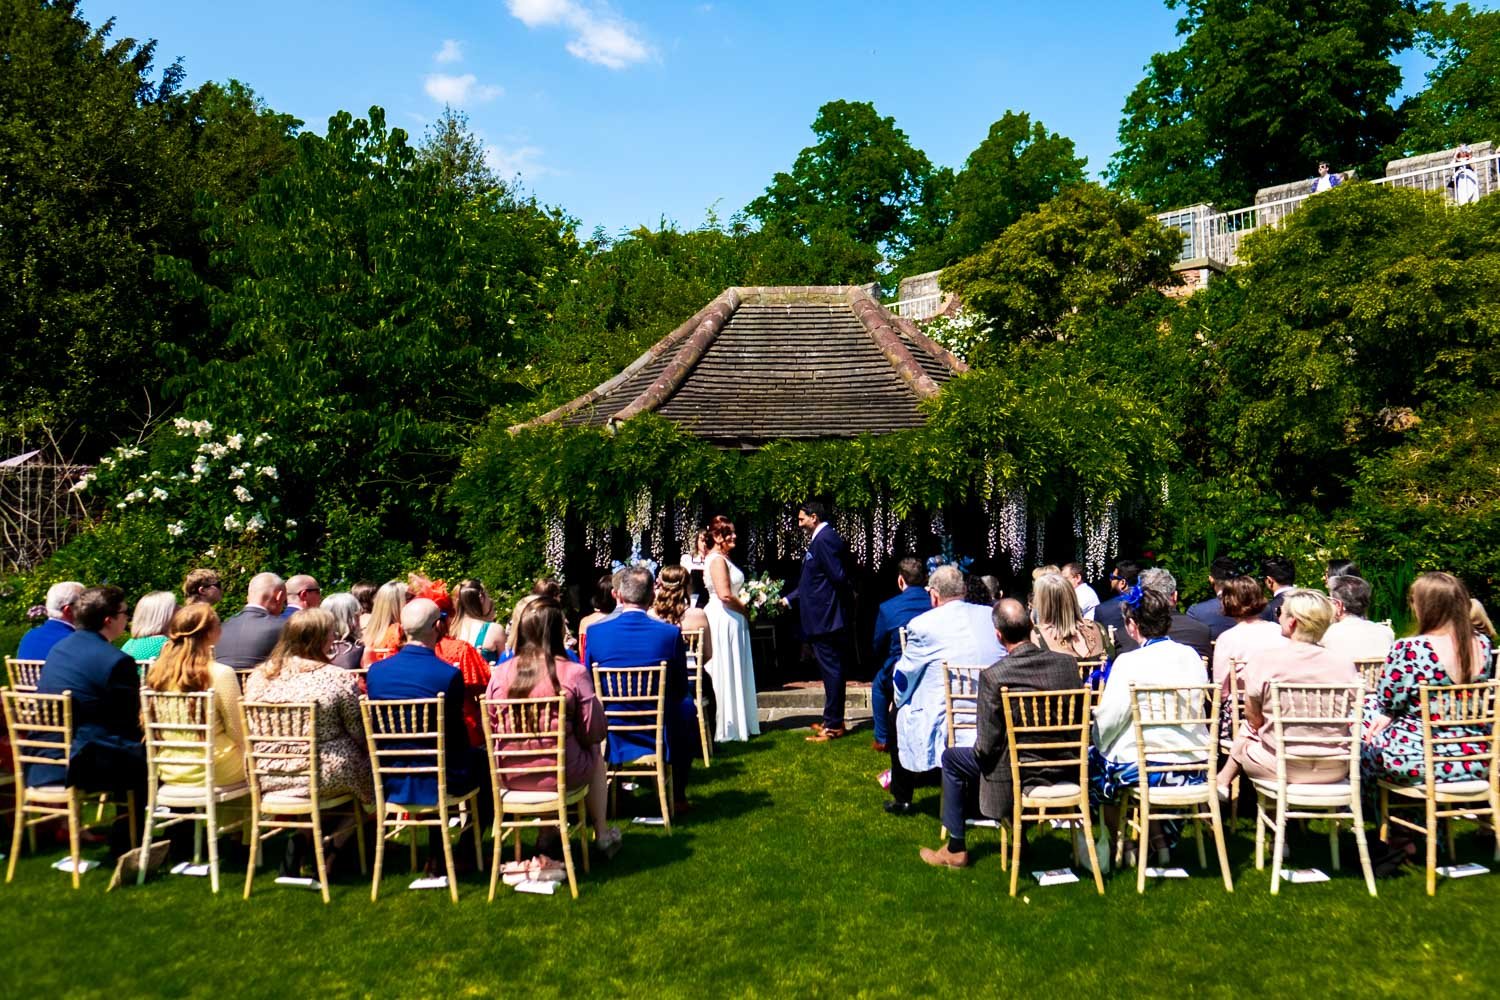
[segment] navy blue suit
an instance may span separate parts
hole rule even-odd
[[[74,627],[62,620],[49,618],[48,620],[26,632],[20,641],[16,657],[25,660],[45,660],[55,644],[74,634]]]
[[[1210,630],[1212,640],[1216,640],[1225,631],[1237,624],[1235,620],[1224,615],[1220,599],[1216,596],[1190,606],[1186,613],[1190,617],[1208,626]]]
[[[446,756],[445,769],[449,795],[460,795],[478,787],[485,766],[483,751],[470,746],[464,716],[465,689],[462,675],[459,670],[440,659],[433,650],[418,644],[407,644],[390,657],[373,664],[367,676],[367,695],[371,701],[442,698]],[[399,775],[386,780],[384,791],[387,801],[413,805],[435,805],[437,801],[436,777]],[[412,762],[430,763],[430,759],[412,758]],[[410,746],[417,749],[424,744],[415,740]]]
[[[696,721],[692,693],[688,689],[685,644],[679,627],[653,618],[640,609],[624,608],[616,616],[591,624],[586,638],[590,672],[595,665],[608,668],[652,666],[666,660],[664,735],[667,758],[672,765],[675,797],[681,798],[688,782],[691,763],[698,751]],[[608,762],[612,765],[628,762],[655,752],[643,733],[630,733],[619,736],[611,733],[607,741]],[[611,692],[599,691],[601,696]]]
[[[846,569],[847,547],[831,524],[819,523],[808,544],[798,585],[785,599],[797,606],[803,636],[812,647],[819,664],[825,691],[823,725],[829,728],[842,728],[844,724],[845,674],[843,661],[846,644],[848,574]]]
[[[1116,595],[1108,600],[1102,601],[1096,610],[1094,620],[1107,630],[1111,625],[1115,628],[1117,638],[1124,633],[1124,621],[1123,612],[1124,604],[1122,596]]]
[[[889,710],[893,695],[893,669],[901,654],[900,630],[909,624],[912,619],[932,608],[931,597],[924,587],[908,586],[904,591],[880,605],[875,622],[872,644],[875,655],[881,658],[881,666],[872,683],[872,707],[874,719],[874,741],[888,744],[890,729]]]
[[[73,710],[74,738],[66,766],[34,765],[25,776],[27,786],[68,784],[87,791],[114,792],[144,789],[146,778],[145,755],[140,718],[140,674],[135,660],[105,640],[98,632],[80,630],[55,644],[47,656],[38,683],[38,694],[60,694],[70,690]]]

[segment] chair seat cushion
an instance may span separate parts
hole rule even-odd
[[[1075,798],[1081,794],[1082,790],[1077,783],[1058,783],[1038,787],[1023,792],[1023,801],[1030,800],[1046,800]]]
[[[1490,786],[1489,781],[1478,779],[1452,782],[1440,782],[1435,785],[1436,798],[1440,801],[1459,799],[1478,799],[1487,796]],[[1425,789],[1423,785],[1409,786],[1380,781],[1380,787],[1400,796],[1421,800],[1425,798]]]
[[[555,791],[535,791],[502,789],[500,793],[500,810],[515,808],[542,809],[549,807],[556,808],[558,796]],[[575,803],[585,797],[588,790],[587,785],[583,785],[569,790],[565,794],[565,801],[569,804]]]
[[[389,799],[385,799],[385,811],[389,813],[404,812],[431,812],[438,807],[430,802],[422,802],[414,804],[409,802],[393,802]],[[459,795],[449,795],[447,801],[449,806],[456,806],[461,802],[465,802],[479,794],[479,788]]]
[[[156,801],[157,805],[175,808],[198,808],[205,804],[207,796],[202,785],[184,785],[162,784],[158,786]],[[249,786],[242,782],[235,785],[216,787],[213,792],[213,798],[216,803],[228,801],[249,795]]]
[[[1182,786],[1169,786],[1151,787],[1148,792],[1150,801],[1153,805],[1161,805],[1165,806],[1202,804],[1208,801],[1210,796],[1217,794],[1215,786],[1211,781],[1194,785]],[[1133,795],[1138,794],[1138,788],[1128,789]]]
[[[43,786],[26,786],[25,791],[25,801],[47,804],[66,804],[69,800],[70,787],[63,785],[47,785]]]
[[[1288,783],[1287,790],[1288,802],[1314,805],[1323,804],[1335,805],[1349,800],[1351,796],[1351,785],[1347,782],[1325,784],[1307,783]],[[1259,779],[1251,779],[1258,792],[1274,799],[1277,794],[1277,782]]]
[[[312,803],[308,797],[287,792],[273,792],[262,796],[260,800],[260,812],[265,813],[288,814],[306,814],[312,812]],[[346,804],[352,800],[353,796],[349,794],[319,798],[319,809],[328,809]]]

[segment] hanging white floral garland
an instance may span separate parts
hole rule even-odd
[[[550,514],[546,517],[544,552],[544,561],[548,572],[560,582],[564,579],[563,568],[565,556],[565,538],[564,521],[561,515]]]

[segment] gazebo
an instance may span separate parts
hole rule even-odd
[[[885,311],[867,286],[787,286],[779,287],[730,287],[607,382],[522,426],[554,422],[611,429],[639,414],[653,411],[717,447],[754,450],[776,439],[852,438],[865,434],[879,435],[921,426],[925,418],[917,403],[937,395],[945,383],[968,367],[907,320]]]

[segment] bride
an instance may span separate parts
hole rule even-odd
[[[710,546],[704,565],[709,600],[705,608],[709,623],[712,657],[704,664],[713,684],[717,705],[715,741],[739,741],[759,733],[754,671],[748,625],[738,594],[744,583],[744,573],[729,560],[728,555],[736,546],[735,526],[722,515],[713,518],[708,527]]]

